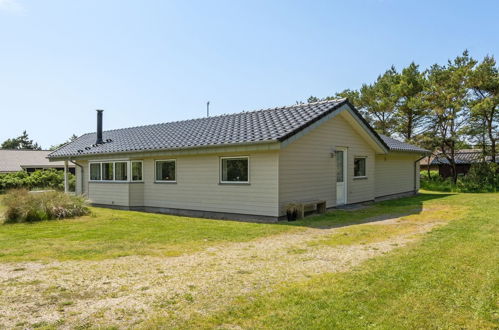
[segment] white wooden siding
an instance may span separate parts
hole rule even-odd
[[[375,190],[376,197],[386,196],[399,193],[414,191],[414,176],[416,173],[416,189],[419,189],[419,162],[417,165],[415,174],[415,169],[414,162],[421,157],[417,154],[392,152],[386,155],[377,155],[376,158],[375,175],[376,179]]]
[[[136,183],[131,183],[129,184],[130,188],[129,187],[130,201],[130,206],[144,206],[144,183],[140,182],[134,182]]]
[[[129,188],[130,184],[126,183],[98,182],[89,182],[88,187],[88,198],[92,203],[101,204],[113,205],[120,206],[129,206],[130,199],[129,192]]]
[[[278,216],[278,153],[274,151],[249,154],[233,154],[186,156],[176,157],[177,183],[154,183],[154,158],[144,159],[144,206],[233,213],[256,215]],[[219,177],[220,156],[249,156],[250,184],[219,184]]]
[[[77,195],[81,195],[83,194],[82,187],[83,174],[81,168],[78,166],[76,166],[75,169],[75,175],[76,179],[75,186],[75,192]]]
[[[270,216],[278,216],[278,151],[273,151],[249,153],[229,153],[206,155],[184,156],[174,156],[169,158],[176,159],[177,173],[177,183],[155,183],[155,177],[154,160],[162,157],[143,159],[143,183],[88,182],[88,161],[78,161],[84,168],[84,193],[92,203],[125,206],[144,206],[182,209]],[[249,156],[250,184],[219,184],[220,156]]]
[[[358,128],[348,123],[343,116],[349,116],[348,112],[337,116],[293,142],[281,150],[279,160],[279,194],[280,214],[284,215],[286,203],[294,201],[313,199],[325,199],[328,207],[336,206],[336,160],[330,156],[335,147],[346,147],[348,151],[347,167],[348,173],[347,203],[355,203],[374,199],[374,169],[375,155],[374,151],[367,141],[357,133]],[[366,174],[367,178],[358,180],[353,178],[354,170],[354,159],[357,155],[366,157]]]

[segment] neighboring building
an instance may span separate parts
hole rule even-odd
[[[102,111],[98,111],[97,133],[86,134],[50,154],[49,159],[56,161],[74,161],[77,165],[76,193],[86,195],[93,204],[130,209],[205,217],[274,221],[285,216],[287,203],[314,200],[324,200],[328,208],[378,199],[413,194],[419,190],[419,161],[427,150],[377,134],[346,99],[342,99],[205,118],[106,131],[102,132]]]
[[[0,173],[9,173],[21,171],[33,172],[36,170],[53,168],[59,170],[64,170],[64,164],[62,161],[54,162],[50,162],[47,157],[52,152],[47,150],[14,150],[0,149]],[[74,174],[75,172],[75,165],[69,166],[69,171]]]
[[[467,174],[472,164],[479,163],[484,161],[491,162],[491,155],[484,158],[482,150],[478,149],[462,149],[456,151],[454,157],[456,165],[456,170],[458,175],[463,175]],[[452,167],[446,157],[442,154],[438,154],[438,155],[432,158],[430,165],[430,169],[438,169],[439,175],[445,178],[452,176]],[[496,157],[496,162],[499,162],[499,157]]]
[[[433,159],[434,161],[435,156],[432,154],[428,154],[427,156],[420,160],[420,167],[421,171],[427,171],[429,167],[430,170],[438,170],[438,165],[432,164]]]

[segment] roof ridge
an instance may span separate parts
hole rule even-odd
[[[189,119],[158,123],[142,125],[120,128],[108,130],[104,130],[103,132],[114,132],[124,130],[162,125],[169,124],[173,124],[194,121],[205,120],[223,117],[234,116],[244,114],[248,114],[268,111],[279,110],[304,106],[314,105],[324,103],[335,103],[335,104],[346,101],[348,98],[339,98],[337,99],[333,99],[314,102],[304,103],[285,106],[278,107],[264,108],[256,110],[238,112],[226,114],[222,114],[214,116]],[[94,134],[97,132],[91,132],[82,135]]]

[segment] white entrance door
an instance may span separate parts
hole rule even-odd
[[[336,197],[337,195],[336,205],[342,205],[346,204],[347,188],[347,149],[342,149],[340,150],[336,150],[335,153],[337,174],[336,187]]]

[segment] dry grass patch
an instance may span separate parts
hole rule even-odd
[[[325,245],[332,246],[336,246],[358,244],[367,244],[385,241],[398,236],[415,235],[421,232],[427,232],[429,228],[436,226],[442,225],[453,219],[457,219],[458,215],[466,211],[467,207],[461,207],[439,206],[426,209],[421,213],[392,218],[388,221],[383,221],[386,217],[379,217],[369,218],[365,220],[366,223],[352,225],[340,228],[327,237],[314,241],[308,243],[309,246]]]

